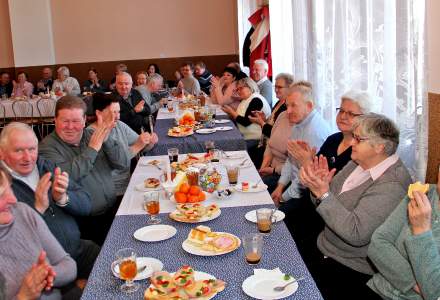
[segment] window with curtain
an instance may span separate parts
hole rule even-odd
[[[385,114],[396,122],[401,132],[401,140],[398,153],[414,177],[420,180],[424,180],[426,169],[427,145],[427,102],[425,64],[425,0],[415,0],[271,0],[269,2],[273,68],[274,75],[283,72],[291,72],[297,79],[304,79],[312,82],[318,107],[325,118],[337,130],[335,123],[336,109],[339,105],[341,94],[350,89],[359,89],[368,91],[375,101],[375,112]]]

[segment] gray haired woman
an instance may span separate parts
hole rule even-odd
[[[240,103],[236,111],[228,105],[224,105],[222,108],[232,119],[236,121],[239,129],[247,143],[249,148],[257,146],[262,133],[261,126],[251,122],[249,118],[254,111],[261,111],[265,114],[266,118],[270,116],[271,110],[269,105],[265,99],[259,93],[259,89],[256,83],[251,78],[247,77],[238,81],[237,86],[238,93],[240,97]]]
[[[374,273],[374,269],[367,257],[367,250],[373,233],[386,219],[399,203],[406,192],[408,186],[411,182],[411,177],[399,157],[395,154],[399,141],[399,132],[393,122],[383,115],[375,114],[366,114],[357,118],[354,124],[351,144],[352,148],[351,160],[333,179],[336,169],[329,170],[325,156],[315,157],[313,163],[302,167],[299,174],[302,184],[309,188],[313,196],[311,200],[314,204],[325,225],[324,229],[319,235],[317,241],[317,249],[309,249],[315,253],[315,257],[309,259],[308,265],[309,269],[325,299],[343,299],[356,298],[360,295],[368,295],[366,299],[378,299],[379,297],[367,287],[366,283]]]
[[[61,66],[57,71],[57,78],[54,82],[52,88],[55,92],[57,96],[61,96],[66,94],[70,95],[77,96],[81,93],[81,89],[79,84],[76,78],[72,77],[70,77],[70,72],[67,66]]]

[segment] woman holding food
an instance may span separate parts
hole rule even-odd
[[[374,232],[368,252],[368,256],[372,260],[378,271],[368,283],[368,286],[385,299],[434,300],[440,298],[440,218],[439,203],[440,175],[436,185],[419,185],[409,190],[408,194],[386,221]]]

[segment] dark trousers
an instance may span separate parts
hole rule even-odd
[[[100,246],[102,246],[104,242],[108,232],[110,228],[120,203],[120,197],[112,208],[108,209],[104,214],[92,216],[84,217],[77,220],[79,224],[81,233],[81,238],[87,240],[91,240]]]
[[[259,147],[258,148],[259,140],[246,140],[247,148],[248,153],[257,170],[259,169],[262,163],[264,153],[265,149],[264,147]]]
[[[346,299],[367,300],[379,300],[383,299],[366,285],[367,281],[371,279],[371,275],[360,273],[342,264],[331,258],[324,258],[322,255],[308,268],[313,277],[324,299],[329,300],[342,300]]]
[[[73,257],[77,265],[77,279],[88,279],[89,275],[90,274],[96,259],[100,251],[100,247],[95,243],[93,241],[80,239],[80,245],[79,254],[75,257]]]
[[[275,174],[267,175],[263,176],[262,179],[263,183],[267,185],[268,187],[268,191],[270,194],[274,191],[278,184],[278,179],[279,181],[280,175],[276,173]]]

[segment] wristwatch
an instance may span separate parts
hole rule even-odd
[[[62,207],[64,207],[68,205],[69,203],[69,196],[66,192],[66,195],[65,202],[61,204],[59,202],[55,202],[57,206]]]
[[[329,197],[330,193],[328,191],[326,192],[322,195],[320,196],[322,197],[317,198],[316,203],[317,206],[321,204],[322,201]]]

